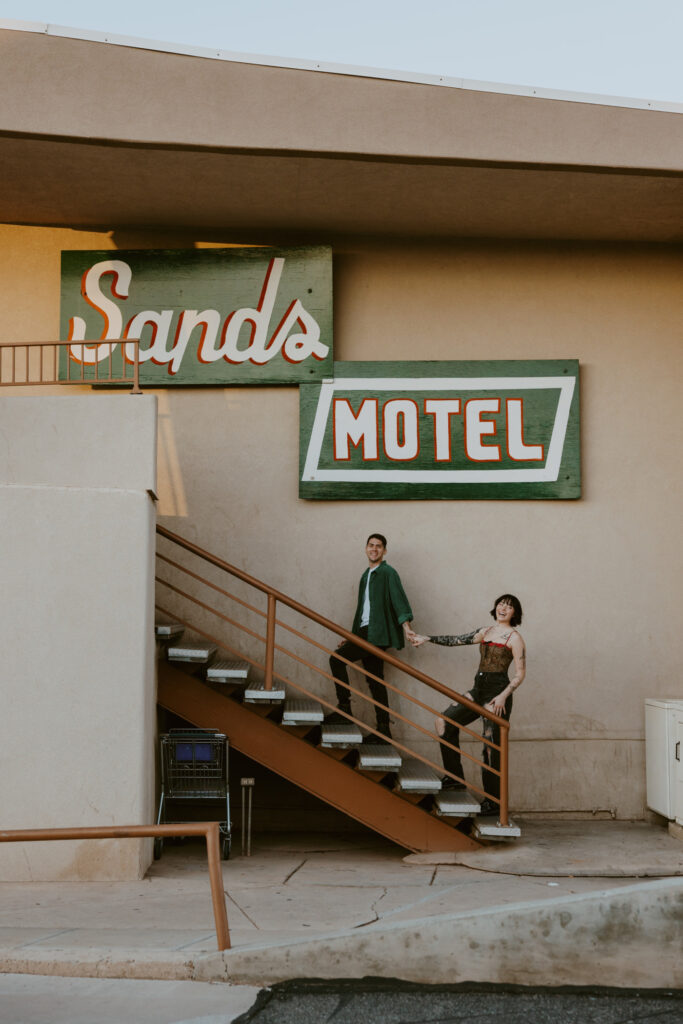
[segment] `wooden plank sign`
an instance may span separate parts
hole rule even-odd
[[[581,496],[579,434],[579,369],[577,360],[400,362],[335,362],[334,377],[300,386],[300,498],[333,500],[422,499],[575,499]]]
[[[63,356],[59,379],[68,379],[67,358],[79,365],[72,378],[82,374],[90,382],[98,377],[98,363],[109,360],[112,346],[77,344],[81,341],[140,338],[140,383],[147,386],[295,383],[328,377],[332,371],[332,258],[329,246],[298,248],[239,248],[190,250],[70,251],[62,252],[60,339],[75,342]],[[121,369],[123,360],[130,361],[132,346],[117,346],[113,358]]]

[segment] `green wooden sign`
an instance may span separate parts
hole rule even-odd
[[[533,361],[391,362],[335,362],[334,377],[300,386],[300,497],[310,499],[349,500],[404,499],[571,499],[580,498],[579,385],[578,360]]]
[[[332,263],[330,247],[302,248],[242,248],[191,250],[71,251],[62,252],[60,338],[75,342],[63,355],[59,379],[68,379],[67,359],[78,364],[86,380],[93,380],[112,364],[112,373],[120,373],[124,359],[130,361],[133,345],[112,346],[103,344],[81,345],[77,342],[140,337],[140,382],[149,386],[295,383],[328,377],[332,371]]]

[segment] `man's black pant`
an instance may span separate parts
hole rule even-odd
[[[351,714],[351,695],[349,690],[340,683],[348,683],[347,665],[337,655],[341,656],[351,662],[360,661],[367,672],[383,680],[384,674],[384,661],[351,641],[345,641],[330,658],[330,667],[335,680],[341,681],[335,683],[338,708],[347,713]],[[388,706],[388,698],[386,686],[375,679],[367,678],[368,685],[373,699],[384,705],[385,708],[374,706],[378,731],[390,738],[389,711],[384,709]],[[367,639],[367,627],[360,627],[360,637]]]
[[[475,678],[475,682],[470,692],[472,700],[483,706],[489,702],[509,684],[508,676],[503,673],[485,673],[479,672]],[[443,737],[449,744],[459,745],[459,725],[467,725],[479,718],[478,714],[462,705],[450,705],[443,716],[446,725]],[[482,767],[482,779],[483,787],[488,797],[500,799],[500,776],[488,770],[488,767],[500,771],[500,751],[484,744],[482,754],[482,759],[486,767]],[[459,752],[441,744],[441,754],[445,770],[462,778],[463,773],[462,761]],[[483,719],[483,736],[500,746],[500,728],[489,720]],[[512,695],[507,698],[501,718],[509,719],[512,708]]]

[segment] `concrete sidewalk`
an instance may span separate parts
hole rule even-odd
[[[0,1020],[5,1024],[120,1024],[125,1021],[135,1024],[228,1024],[251,1008],[260,990],[247,986],[233,986],[184,981],[162,981],[118,979],[67,978],[17,974],[0,974]]]
[[[240,963],[239,981],[266,984],[282,976],[283,950],[297,946],[297,976],[316,976],[321,962],[311,956],[309,939],[323,940],[339,952],[348,977],[362,976],[368,965],[346,954],[402,925],[442,933],[456,917],[469,931],[477,920],[504,921],[513,909],[528,930],[524,946],[533,961],[534,942],[545,959],[543,931],[533,936],[536,918],[524,918],[524,907],[547,908],[547,915],[567,913],[557,908],[564,899],[587,898],[573,904],[575,915],[584,907],[602,907],[622,887],[630,889],[623,896],[644,908],[657,906],[677,924],[676,900],[683,886],[683,845],[656,825],[603,822],[526,823],[519,843],[487,850],[463,863],[432,863],[440,858],[407,857],[403,850],[368,833],[349,836],[272,835],[256,837],[251,858],[236,857],[223,865],[233,951],[218,958],[203,843],[166,844],[162,860],[153,865],[144,881],[134,883],[4,883],[0,885],[0,971],[82,977],[212,981],[238,977],[233,968]],[[384,976],[399,977],[407,955],[385,947]],[[661,882],[634,882],[647,877],[672,880]]]

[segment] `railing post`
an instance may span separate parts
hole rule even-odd
[[[230,941],[221,866],[219,835],[219,822],[211,823],[206,832],[206,841],[208,865],[218,947],[219,951],[230,949]]]
[[[140,345],[139,338],[135,344],[134,353],[134,362],[133,387],[130,394],[142,394],[142,393],[139,383],[139,367]]]
[[[266,691],[271,691],[273,683],[274,648],[275,630],[276,608],[276,600],[274,595],[268,593],[267,620],[266,642],[265,665],[265,672],[264,683]]]
[[[508,749],[509,728],[500,728],[500,805],[499,809],[500,817],[500,825],[505,826],[509,825],[508,812]]]

